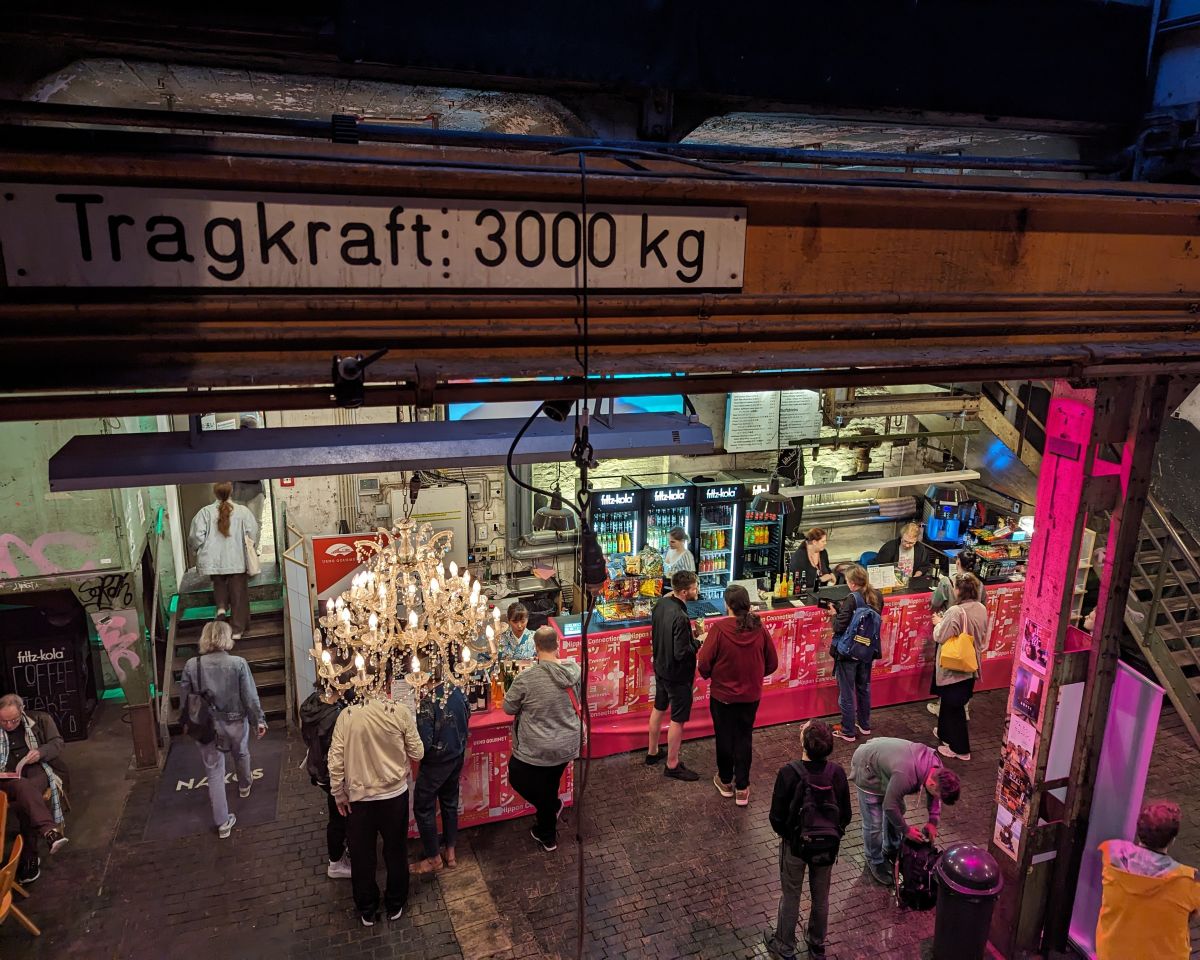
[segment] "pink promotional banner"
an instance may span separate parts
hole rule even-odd
[[[590,633],[588,696],[592,720],[592,756],[602,757],[643,747],[653,698],[653,674],[650,626],[641,625],[620,630]],[[755,726],[767,726],[837,713],[837,691],[828,650],[832,634],[832,614],[817,606],[776,609],[760,615],[776,643],[780,666],[765,682]],[[883,658],[873,667],[872,700],[876,707],[929,698],[934,654],[929,594],[906,594],[886,598],[882,632]],[[1009,681],[1024,583],[1007,583],[988,587],[989,628],[977,690],[1003,688]],[[687,740],[713,735],[709,704],[708,681],[697,677],[693,711],[684,733]],[[578,637],[560,638],[560,656],[578,660],[580,654]]]

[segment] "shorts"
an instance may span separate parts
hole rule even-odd
[[[670,717],[671,721],[682,724],[687,722],[690,717],[693,698],[693,681],[668,681],[656,676],[654,709],[665,712],[669,703],[671,710]]]

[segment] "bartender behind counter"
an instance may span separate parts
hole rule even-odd
[[[679,526],[669,530],[668,538],[669,542],[668,549],[663,558],[663,569],[664,579],[669,581],[676,572],[696,572],[695,559],[689,547],[689,537],[685,530]]]
[[[789,564],[789,572],[795,575],[795,583],[805,584],[814,589],[835,583],[838,578],[831,568],[827,551],[828,535],[824,529],[814,527],[805,533],[805,541],[791,556]]]
[[[929,576],[933,569],[933,559],[928,549],[921,541],[922,527],[914,522],[910,522],[903,527],[899,537],[888,541],[882,545],[872,564],[882,566],[892,565],[907,579],[917,576]]]

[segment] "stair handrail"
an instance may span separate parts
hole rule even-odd
[[[1152,494],[1147,493],[1147,504],[1154,513],[1179,552],[1198,580],[1200,580],[1200,563],[1193,554],[1191,547],[1183,541],[1169,517],[1168,513]],[[1166,563],[1165,551],[1161,561]]]
[[[159,709],[159,723],[168,726],[173,722],[171,700],[174,683],[174,661],[179,612],[177,602],[172,610],[168,630],[167,647],[164,663],[163,688]]]

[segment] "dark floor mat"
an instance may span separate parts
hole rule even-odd
[[[205,833],[215,833],[205,772],[198,748],[194,741],[182,736],[174,739],[156,791],[143,837],[144,841],[169,840]],[[285,734],[282,730],[269,733],[262,741],[251,738],[250,750],[253,785],[250,797],[243,799],[238,796],[232,758],[226,755],[226,791],[230,813],[237,814],[237,828],[272,822],[276,819],[281,767],[286,746]]]

